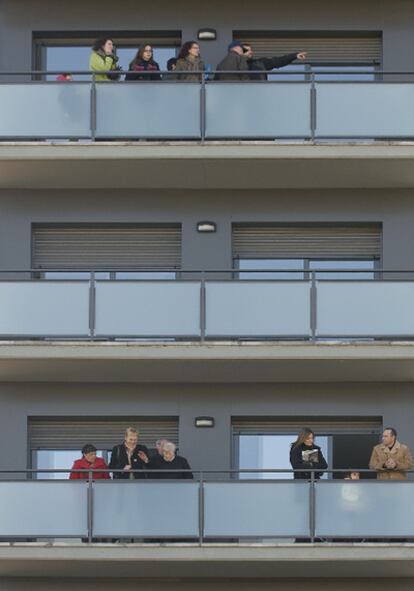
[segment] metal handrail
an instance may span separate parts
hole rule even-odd
[[[292,269],[269,268],[257,269],[247,269],[236,267],[221,269],[201,269],[167,268],[125,267],[115,268],[112,266],[89,269],[75,267],[71,268],[37,268],[0,270],[0,274],[18,274],[22,273],[29,274],[58,273],[92,273],[96,274],[113,272],[114,273],[166,273],[189,274],[226,274],[255,273],[301,273],[305,274],[318,273],[342,273],[346,274],[353,273],[372,273],[376,275],[385,274],[409,274],[414,273],[414,269],[404,269],[374,268],[370,269],[334,268],[325,269],[316,267],[311,269],[298,268]],[[33,280],[39,281],[39,278],[34,277]],[[87,278],[78,280],[84,282]],[[152,281],[152,279],[143,279],[146,281]],[[47,278],[42,280],[49,281]],[[100,281],[105,279],[96,279]]]
[[[311,67],[305,71],[289,70],[289,65],[283,71],[273,70],[265,70],[261,69],[257,70],[250,69],[246,70],[219,70],[215,69],[205,70],[193,70],[189,72],[178,70],[163,70],[135,72],[128,70],[103,70],[101,71],[64,69],[56,70],[46,70],[0,71],[0,76],[22,76],[59,75],[63,72],[68,72],[73,75],[107,75],[116,73],[120,75],[132,74],[136,74],[140,76],[152,76],[156,74],[172,76],[179,78],[179,76],[192,75],[231,74],[245,75],[254,74],[280,75],[309,76],[313,73],[314,74],[326,75],[337,74],[344,76],[353,75],[378,75],[405,76],[410,75],[414,76],[414,71],[392,71],[375,69],[374,71],[369,69],[365,70],[342,70],[329,67],[329,70]],[[382,80],[375,80],[380,82]]]

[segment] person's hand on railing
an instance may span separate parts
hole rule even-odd
[[[132,469],[132,468],[131,464],[126,464],[128,465],[125,465],[123,469],[124,471],[128,471]]]

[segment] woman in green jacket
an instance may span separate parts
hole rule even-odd
[[[95,76],[96,81],[102,81],[117,80],[120,76],[117,72],[118,68],[117,64],[118,58],[114,53],[114,47],[112,39],[108,38],[100,38],[95,43],[93,47],[89,62],[89,69],[97,74]],[[109,72],[114,70],[114,73],[106,74],[99,74],[99,72]]]

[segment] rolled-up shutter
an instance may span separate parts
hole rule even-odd
[[[233,229],[233,258],[261,258],[265,259],[280,258],[329,258],[334,259],[377,258],[381,258],[381,225],[266,225],[234,224]]]
[[[79,225],[36,225],[32,229],[32,266],[37,269],[58,269],[62,270],[75,269],[105,269],[116,270],[129,267],[153,269],[178,269],[181,264],[181,226],[177,224],[143,225],[136,224],[98,225],[83,224]]]
[[[28,423],[30,450],[46,449],[55,450],[65,450],[70,449],[79,450],[87,443],[92,443],[99,449],[110,449],[115,445],[123,441],[125,429],[130,426],[139,429],[139,442],[152,448],[157,439],[164,437],[178,445],[178,417],[129,417],[113,419],[92,418],[88,419],[70,417],[72,418],[30,418]]]
[[[300,417],[290,418],[252,417],[234,417],[232,420],[232,430],[234,435],[251,435],[296,434],[305,426],[311,428],[316,434],[321,435],[358,434],[376,434],[382,432],[382,419],[379,417],[349,417],[337,418],[339,417],[325,418]]]
[[[382,62],[382,36],[380,32],[373,32],[354,34],[348,33],[327,34],[319,33],[298,33],[293,35],[274,32],[263,32],[235,31],[233,35],[234,39],[251,44],[257,56],[269,57],[302,51],[307,51],[307,61],[317,63],[364,63],[369,64]]]

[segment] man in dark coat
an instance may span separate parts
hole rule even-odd
[[[277,56],[271,57],[254,57],[252,46],[246,43],[242,45],[243,54],[247,59],[248,70],[264,70],[263,75],[259,72],[249,74],[249,80],[267,80],[269,75],[264,72],[266,71],[283,67],[290,64],[296,60],[302,61],[306,59],[306,52],[300,52],[288,54],[278,57]]]
[[[215,80],[228,81],[236,81],[249,80],[248,70],[247,55],[244,53],[242,43],[238,41],[233,41],[228,47],[228,52],[227,54],[216,67],[217,72],[215,76]],[[233,73],[226,73],[228,72],[235,72]]]
[[[147,477],[146,467],[149,462],[147,447],[142,445],[138,444],[138,438],[139,434],[136,429],[130,427],[125,430],[125,438],[123,443],[113,447],[109,469],[121,470],[124,472],[113,472],[113,479],[139,479]]]
[[[175,444],[171,442],[168,442],[163,445],[160,456],[152,461],[149,467],[157,470],[161,470],[164,472],[155,472],[151,475],[153,478],[170,479],[192,479],[193,477],[189,463],[185,458],[176,454],[176,448]],[[184,470],[181,472],[168,472],[171,470]]]

